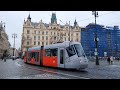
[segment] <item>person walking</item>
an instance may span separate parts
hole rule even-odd
[[[5,50],[3,54],[3,58],[4,62],[6,62],[7,52],[7,50]]]
[[[111,56],[110,59],[110,64],[113,64],[113,56]]]
[[[107,59],[109,66],[110,64],[110,57],[108,57]]]

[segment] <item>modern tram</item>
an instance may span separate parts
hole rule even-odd
[[[77,42],[76,42],[64,41],[66,42],[59,43],[43,46],[38,46],[27,49],[29,50],[25,52],[24,61],[26,63],[27,63],[43,66],[54,67],[59,68],[74,69],[84,69],[88,67],[88,60],[86,56],[82,47],[81,43]]]

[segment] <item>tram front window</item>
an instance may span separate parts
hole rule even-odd
[[[72,44],[71,46],[66,48],[67,52],[69,56],[70,57],[76,54],[74,48],[74,46]]]
[[[76,44],[74,45],[77,53],[78,57],[85,56],[85,54],[81,45],[80,44]]]

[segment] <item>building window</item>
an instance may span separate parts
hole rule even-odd
[[[29,45],[29,42],[27,42],[27,45]]]
[[[41,33],[44,35],[44,32]]]
[[[34,40],[36,40],[36,36],[34,36]]]
[[[43,47],[44,46],[44,42],[42,42]]]
[[[46,35],[48,35],[48,31],[46,31]]]
[[[29,39],[29,36],[27,36],[27,39]]]
[[[48,40],[48,36],[46,36],[46,40]]]
[[[36,34],[36,31],[34,31],[34,34]]]
[[[52,30],[52,27],[51,28]]]
[[[40,36],[38,36],[38,40],[40,40]]]
[[[44,40],[44,36],[42,36],[42,40]]]
[[[38,31],[38,34],[40,34],[40,31]]]
[[[55,31],[54,34],[55,36]]]
[[[48,42],[46,42],[46,45],[48,45]]]
[[[27,30],[27,34],[30,34],[30,32],[31,31]]]
[[[38,45],[40,45],[40,42],[38,42]]]
[[[36,45],[36,42],[34,42],[34,45]]]
[[[52,31],[51,34],[52,36]]]

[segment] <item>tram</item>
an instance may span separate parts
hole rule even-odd
[[[28,51],[25,52],[24,61],[26,63],[27,63],[43,66],[54,67],[59,68],[74,69],[84,69],[88,67],[88,60],[86,56],[82,47],[81,43],[77,42],[75,42],[65,41],[65,42],[53,44],[44,46],[40,46],[29,48]]]

